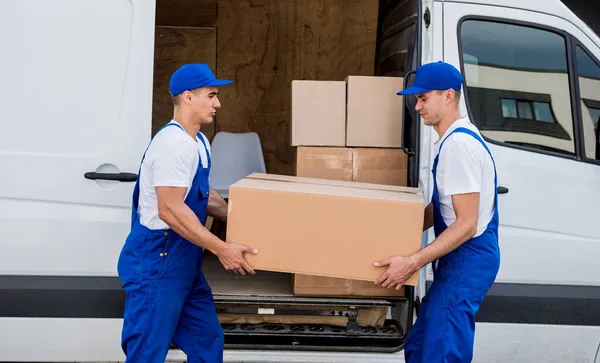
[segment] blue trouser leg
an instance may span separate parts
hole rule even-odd
[[[125,316],[122,334],[122,347],[127,357],[126,363],[164,363],[174,333],[189,289],[183,281],[154,279],[141,282],[130,282],[123,284],[126,293]]]
[[[419,314],[406,340],[404,348],[405,361],[406,363],[421,362],[421,354],[425,332],[427,312],[429,303],[429,297],[427,293],[421,303]]]
[[[496,259],[460,250],[440,262],[440,272],[436,273],[435,279],[424,299],[421,307],[421,311],[405,343],[405,359],[406,363],[437,362],[451,363],[458,362],[471,362],[473,355],[473,351],[475,331],[475,316],[480,307],[489,288],[494,280],[498,264]]]
[[[446,363],[463,362],[470,362],[472,358],[472,352],[474,339],[476,307],[464,298],[454,299],[456,292],[441,283],[433,283],[422,304],[420,314],[406,341],[405,348],[405,361],[409,363],[442,362]]]
[[[404,350],[405,359],[406,363],[417,363],[422,362],[422,355],[424,343],[427,333],[429,329],[428,326],[431,325],[431,314],[429,314],[429,309],[432,299],[434,304],[439,297],[435,297],[442,292],[438,290],[441,284],[434,282],[425,296],[422,301],[419,314],[406,340]]]
[[[460,300],[457,305],[447,306],[436,301],[429,306],[428,315],[426,319],[425,333],[423,337],[423,348],[421,352],[421,360],[416,360],[420,362],[433,362],[458,363],[471,362],[472,356],[475,329],[474,313],[467,302]]]
[[[203,276],[197,277],[193,288],[184,305],[179,323],[173,339],[174,343],[186,353],[188,363],[223,363],[223,352],[224,338],[222,328],[217,316],[213,299],[210,288]]]

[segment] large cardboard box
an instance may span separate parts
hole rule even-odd
[[[397,77],[352,76],[346,78],[347,86],[346,147],[367,147],[400,148],[402,137],[402,116],[403,98],[395,93],[403,89],[403,78]]]
[[[298,147],[296,155],[296,176],[314,178],[320,178],[334,180],[354,181],[368,183],[402,186],[407,185],[407,156],[402,149],[354,148],[318,147]]]
[[[259,255],[247,255],[247,259],[253,269],[370,281],[376,280],[385,269],[374,266],[374,262],[396,255],[410,255],[420,250],[424,209],[424,197],[421,189],[320,179],[287,177],[277,180],[256,174],[237,182],[230,187],[227,238],[229,242],[242,243],[258,249]],[[407,281],[407,285],[416,285],[418,277],[416,273]]]
[[[291,86],[292,103],[291,126],[291,146],[345,146],[346,136],[346,81],[329,81],[293,80]]]

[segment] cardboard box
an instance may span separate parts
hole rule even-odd
[[[353,169],[353,153],[352,149],[335,147],[298,147],[296,154],[296,175],[311,178],[321,178],[335,180],[341,180],[352,181]]]
[[[353,175],[352,180],[359,182],[389,185],[406,186],[408,172],[407,168],[408,158],[407,154],[401,149],[373,149],[357,148],[353,150]]]
[[[407,155],[400,149],[355,148],[334,148],[301,147],[297,148],[297,165],[296,174],[303,177],[308,177],[339,180],[353,180],[359,182],[403,186],[407,185]],[[404,297],[404,290],[387,289],[368,282],[345,279],[294,274],[294,294],[301,296],[349,296],[372,297]],[[314,162],[314,160],[327,160],[327,162]],[[352,159],[349,166],[347,162],[348,158]]]
[[[379,184],[403,186],[407,185],[407,155],[400,149],[351,148],[298,147],[296,157],[296,176],[314,178],[320,178],[334,180],[340,180]]]
[[[422,191],[416,188],[397,187],[364,183],[359,187],[352,182],[305,178],[296,181],[294,177],[286,177],[287,180],[269,180],[256,174],[251,177],[240,180],[230,187],[229,211],[227,229],[227,241],[245,244],[260,250],[259,255],[247,255],[247,259],[253,269],[370,281],[376,280],[385,269],[374,266],[374,262],[395,255],[410,255],[420,250],[424,209],[424,197]],[[407,285],[417,285],[418,274],[416,273],[407,281]]]
[[[402,116],[403,98],[395,93],[403,89],[403,77],[348,76],[346,80],[347,84],[346,147],[367,147],[400,148],[402,136]]]
[[[291,132],[291,146],[345,146],[346,138],[346,81],[328,81],[294,80],[291,86],[292,101]]]
[[[405,297],[404,289],[396,290],[395,288],[389,289],[376,285],[370,281],[364,281],[318,276],[314,276],[299,274],[295,274],[293,287],[294,295],[303,296],[318,296],[341,297],[377,297],[400,298]]]

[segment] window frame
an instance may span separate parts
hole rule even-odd
[[[465,62],[463,54],[462,29],[463,23],[470,20],[481,21],[510,25],[522,26],[554,33],[563,37],[565,41],[565,47],[567,59],[567,72],[569,80],[571,111],[573,125],[574,153],[570,154],[545,150],[538,148],[511,144],[504,142],[491,139],[482,133],[484,140],[494,145],[562,158],[570,160],[581,161],[600,165],[593,160],[585,159],[584,147],[581,135],[583,130],[581,118],[581,107],[578,103],[579,99],[579,85],[575,72],[576,68],[575,57],[575,48],[574,44],[580,44],[583,50],[588,50],[569,33],[563,30],[546,25],[525,21],[497,17],[474,15],[466,15],[459,20],[457,26],[457,31],[458,53],[461,73],[465,75]],[[467,89],[467,82],[466,77],[463,77],[463,89],[467,92],[463,92],[465,103],[470,120],[474,119]]]
[[[581,105],[581,101],[587,105],[600,106],[600,101],[586,99],[581,97],[580,91],[579,76],[577,70],[577,61],[576,48],[580,47],[583,52],[600,68],[600,62],[589,50],[583,43],[573,36],[569,34],[572,39],[573,75],[575,87],[574,91],[577,101],[578,99],[576,110],[578,123],[577,121],[578,132],[580,136],[578,153],[581,157],[581,161],[591,164],[600,165],[600,160],[589,158],[586,154],[582,115],[583,111]],[[596,147],[600,148],[600,141]],[[600,120],[599,122],[597,127],[600,127]]]

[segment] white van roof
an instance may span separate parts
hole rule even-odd
[[[559,17],[568,21],[579,28],[594,42],[600,46],[600,37],[568,7],[559,0],[473,0],[433,0],[437,2],[444,2],[448,3],[452,2],[459,3],[467,3],[477,5],[485,5],[512,8],[537,12]]]

